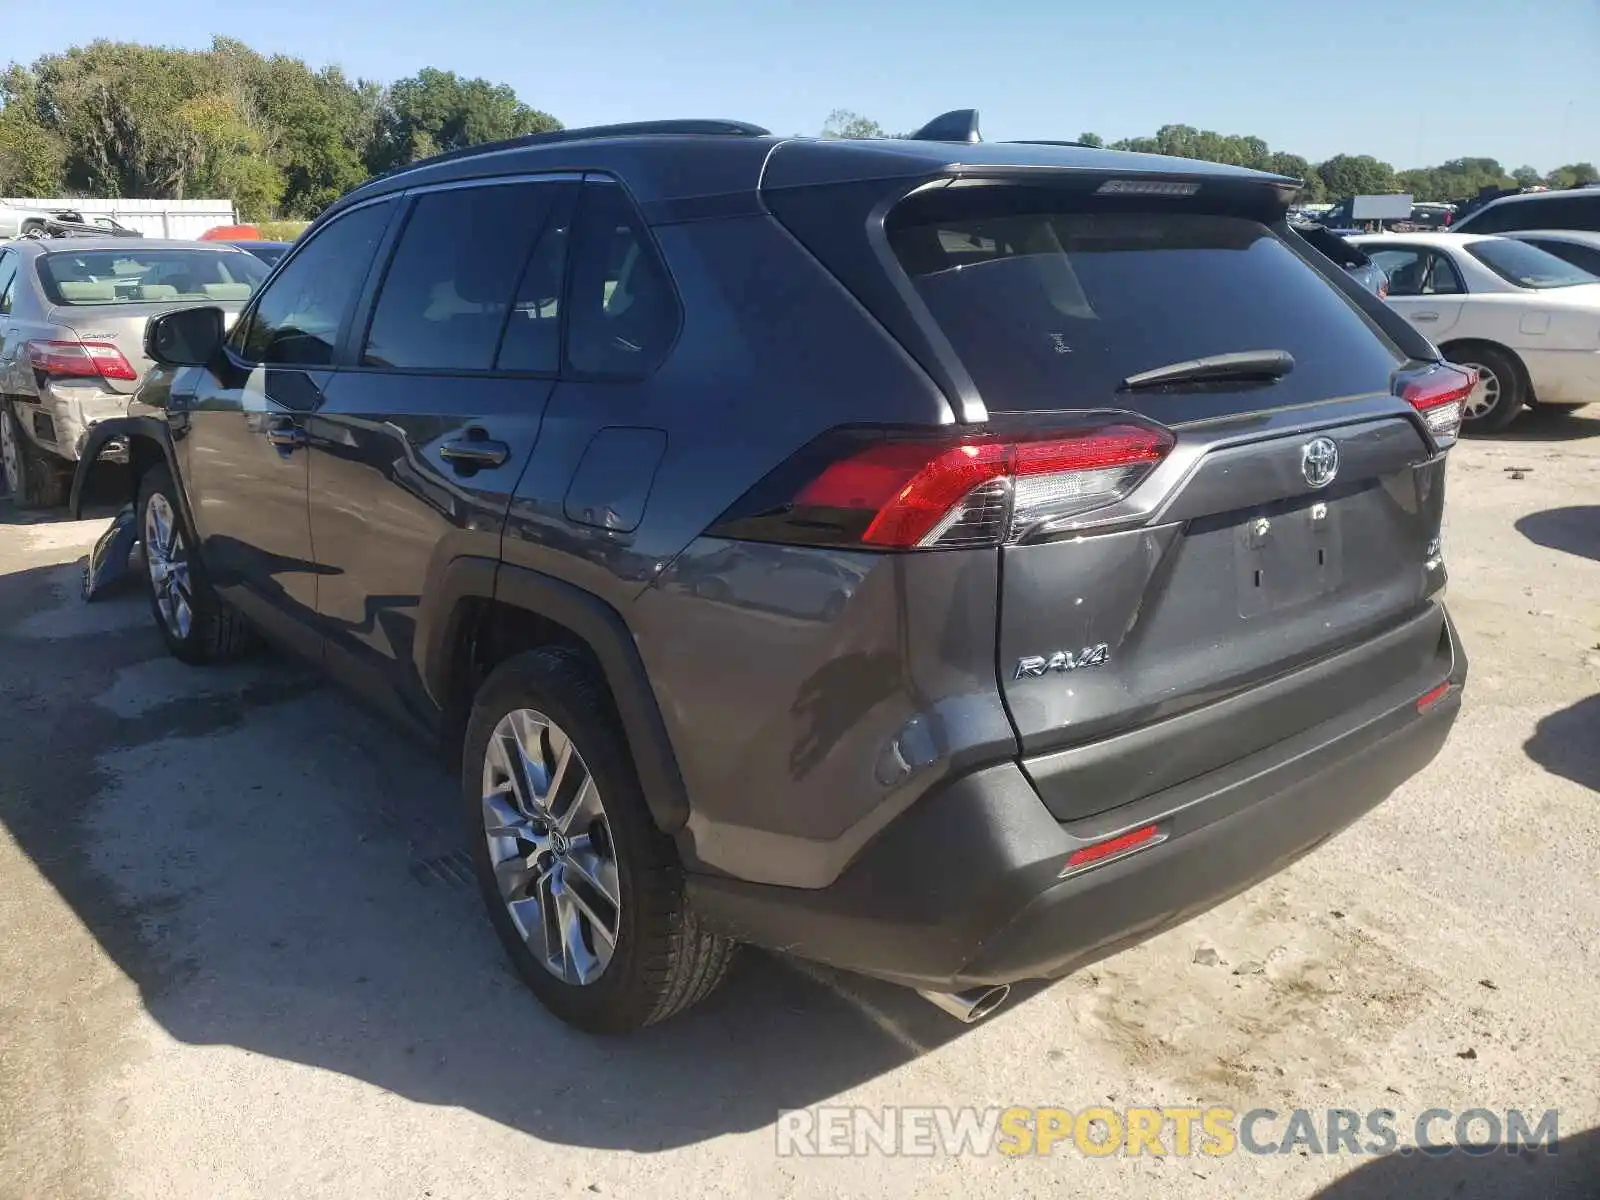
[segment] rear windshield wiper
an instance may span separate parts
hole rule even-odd
[[[1280,350],[1262,350],[1227,353],[1174,363],[1129,375],[1119,386],[1117,391],[1130,391],[1190,383],[1271,382],[1281,378],[1293,370],[1296,361],[1288,352]]]

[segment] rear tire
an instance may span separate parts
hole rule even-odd
[[[1469,397],[1463,417],[1462,432],[1467,435],[1503,432],[1521,413],[1528,397],[1521,366],[1509,352],[1488,345],[1464,345],[1445,352],[1447,358],[1459,365],[1474,367],[1480,372],[1479,384]],[[1478,410],[1475,416],[1471,411],[1475,406]]]
[[[146,566],[146,578],[155,623],[170,653],[180,661],[197,666],[232,660],[245,653],[254,643],[253,633],[237,610],[216,594],[194,549],[195,537],[184,521],[171,475],[164,466],[148,470],[141,480],[136,510]]]
[[[462,761],[463,811],[476,872],[491,921],[519,974],[543,1005],[560,1020],[592,1034],[628,1033],[670,1017],[703,999],[722,981],[736,946],[702,928],[687,903],[682,869],[672,839],[655,827],[610,699],[576,653],[552,646],[515,655],[495,668],[477,695],[468,726]],[[512,779],[514,761],[522,763],[520,780]],[[518,746],[529,752],[519,760],[511,756]],[[561,813],[580,813],[563,826]]]
[[[58,507],[66,503],[69,487],[68,480],[59,461],[35,445],[25,434],[10,402],[0,402],[0,474],[4,474],[4,485],[17,507],[24,509],[38,509]]]

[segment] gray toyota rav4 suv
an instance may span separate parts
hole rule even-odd
[[[978,142],[971,118],[955,113],[906,140],[785,139],[737,122],[661,122],[539,135],[428,160],[365,184],[331,207],[278,265],[232,327],[205,306],[160,317],[148,332],[155,372],[132,416],[95,433],[128,438],[153,614],[173,654],[199,664],[237,653],[257,632],[299,653],[441,745],[458,770],[471,852],[493,923],[532,991],[561,1018],[591,1031],[629,1030],[669,1016],[710,992],[743,941],[913,987],[967,1019],[993,1009],[1013,980],[1054,978],[1183,920],[1282,868],[1372,807],[1436,755],[1458,710],[1467,664],[1446,611],[1439,536],[1446,460],[1472,380],[1285,225],[1296,182],[1243,169],[1058,144]]]

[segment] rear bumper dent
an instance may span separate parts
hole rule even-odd
[[[1378,697],[1367,707],[1175,788],[1082,821],[1057,823],[1015,763],[1004,763],[954,780],[904,813],[831,887],[813,890],[767,886],[692,875],[691,899],[707,924],[753,943],[910,986],[947,990],[1063,975],[1176,925],[1281,870],[1371,809],[1438,755],[1458,712],[1468,664],[1450,627],[1449,691],[1419,713],[1417,691]],[[1062,879],[1061,872],[1073,850],[1157,822],[1165,836],[1156,844]]]

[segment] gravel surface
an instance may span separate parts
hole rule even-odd
[[[263,656],[226,670],[192,671],[166,658],[136,588],[86,606],[76,597],[80,560],[104,523],[39,519],[0,502],[0,1198],[459,1197],[727,1195],[1335,1197],[1600,1195],[1600,499],[1600,406],[1574,416],[1534,414],[1505,437],[1454,451],[1445,546],[1452,608],[1473,663],[1464,712],[1442,757],[1375,812],[1290,870],[1187,925],[1048,988],[1028,988],[988,1023],[963,1028],[907,992],[752,953],[703,1009],[629,1041],[592,1041],[547,1019],[508,971],[462,870],[449,775],[414,745],[300,668]],[[1054,1156],[780,1157],[774,1127],[780,1111],[817,1105],[1032,1106],[1224,1105],[1236,1109],[1395,1109],[1402,1131],[1425,1109],[1560,1110],[1561,1153],[1474,1157],[1279,1155],[1087,1157],[1067,1143]]]

